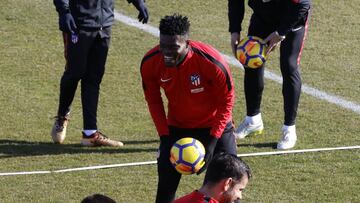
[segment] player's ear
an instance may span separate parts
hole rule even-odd
[[[233,181],[233,179],[231,178],[227,178],[223,180],[223,191],[227,191],[231,188]]]

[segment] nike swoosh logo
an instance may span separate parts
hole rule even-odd
[[[167,82],[171,80],[173,78],[164,79],[160,78],[161,82]]]

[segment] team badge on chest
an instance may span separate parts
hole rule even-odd
[[[204,87],[202,87],[200,86],[201,82],[201,78],[199,74],[192,74],[190,77],[190,81],[192,85],[192,86],[196,87],[191,89],[191,93],[199,93],[204,91]]]
[[[200,75],[196,74],[194,74],[190,76],[190,78],[191,84],[195,86],[199,86],[200,84]]]

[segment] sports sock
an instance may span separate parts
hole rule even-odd
[[[86,136],[90,136],[96,132],[98,130],[83,130],[83,131]]]
[[[296,130],[296,129],[295,125],[287,126],[288,125],[283,125],[282,130],[282,131],[286,131],[295,132]]]
[[[254,116],[246,116],[246,118],[245,118],[247,122],[249,122],[251,124],[257,124],[261,122],[262,120],[261,113],[258,114]]]

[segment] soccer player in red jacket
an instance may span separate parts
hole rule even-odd
[[[248,31],[248,36],[256,36],[264,39],[264,43],[267,43],[269,47],[266,54],[269,54],[276,46],[280,44],[280,67],[283,79],[282,90],[284,101],[284,121],[280,140],[277,145],[277,149],[289,149],[295,146],[297,139],[295,123],[301,90],[300,59],[307,31],[309,12],[311,4],[311,0],[249,0],[248,4],[253,10]],[[255,135],[262,134],[264,128],[261,115],[260,107],[263,89],[264,89],[264,66],[256,69],[245,67],[244,84],[247,112],[247,116],[235,131],[235,135],[239,140],[251,134]],[[235,55],[236,47],[240,39],[241,25],[244,15],[244,0],[228,0],[229,31],[231,34],[231,47]]]
[[[189,28],[190,24],[186,16],[175,14],[171,16],[165,16],[160,22],[160,44],[146,53],[141,63],[141,73],[144,93],[150,113],[160,137],[160,142],[158,162],[158,185],[156,202],[161,203],[173,201],[181,176],[173,167],[170,162],[170,149],[175,141],[183,137],[192,137],[202,142],[206,150],[205,164],[198,174],[205,170],[213,155],[223,151],[232,154],[236,154],[236,143],[233,135],[232,112],[234,101],[234,90],[232,77],[228,66],[221,54],[212,47],[201,42],[189,40]],[[168,110],[166,116],[160,89],[163,89],[168,102]]]
[[[242,193],[248,183],[251,176],[251,172],[249,167],[246,163],[236,156],[224,153],[220,153],[219,155],[215,156],[209,165],[205,177],[204,182],[202,186],[199,190],[196,190],[189,194],[174,201],[174,203],[230,203],[239,202],[242,198]]]

